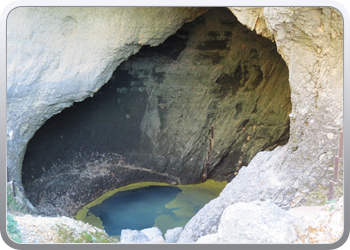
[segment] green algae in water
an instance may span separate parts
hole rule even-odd
[[[121,229],[126,229],[139,230],[156,226],[164,233],[169,229],[180,226],[184,227],[189,220],[207,203],[218,196],[228,182],[219,182],[212,180],[207,180],[206,182],[198,184],[172,186],[166,183],[148,182],[137,183],[113,190],[105,194],[86,206],[77,213],[76,218],[83,221],[103,229],[110,235],[120,235]]]

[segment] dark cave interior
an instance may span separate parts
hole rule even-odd
[[[98,186],[102,181],[101,189],[109,189],[134,182],[157,179],[149,175],[157,173],[178,178],[183,183],[195,183],[199,181],[208,149],[208,136],[211,125],[215,127],[214,148],[208,177],[219,180],[230,180],[260,151],[271,150],[277,146],[287,144],[289,137],[290,89],[288,79],[288,69],[276,49],[276,45],[240,24],[232,13],[227,8],[214,8],[191,22],[187,23],[158,47],[143,46],[138,53],[132,56],[115,70],[110,80],[92,97],[76,103],[49,119],[35,134],[28,144],[22,167],[22,181],[31,202],[35,205],[40,204],[40,197],[49,195],[49,191],[40,196],[36,180],[42,179],[47,184],[53,177],[63,188],[59,195],[68,195],[73,200],[79,199],[67,189],[80,178],[78,174],[72,179],[63,177],[72,173],[72,165],[79,165],[78,170],[90,168],[88,162],[95,162],[94,167],[99,168],[104,159],[108,158],[110,164],[114,161],[111,153],[123,157],[123,163],[145,170],[126,177],[125,172],[113,172],[115,167],[105,166],[106,172],[103,176],[97,175],[92,185],[89,181],[83,188],[93,185]],[[118,176],[129,179],[117,183],[113,180]],[[87,197],[84,203],[99,194]],[[58,192],[53,187],[51,192]],[[121,160],[113,162],[117,165]]]

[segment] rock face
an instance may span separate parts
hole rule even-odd
[[[243,203],[239,202],[229,206],[225,209],[221,217],[217,234],[209,236],[204,236],[206,240],[199,238],[198,243],[202,243],[211,239],[214,241],[216,236],[216,243],[293,243],[297,238],[297,234],[294,228],[293,221],[294,223],[294,218],[271,201],[254,201],[249,203]]]
[[[252,10],[239,8],[229,8],[237,16],[238,20],[251,29],[255,29],[257,33],[270,37],[275,41],[279,52],[289,67],[289,80],[292,93],[291,97],[292,105],[290,137],[289,143],[284,147],[288,148],[288,153],[281,151],[281,157],[285,157],[285,161],[278,166],[290,172],[284,175],[293,176],[293,169],[303,169],[305,178],[298,176],[292,177],[297,188],[292,205],[301,204],[313,204],[318,205],[320,201],[325,201],[328,194],[328,181],[332,179],[334,162],[332,157],[338,154],[339,134],[343,128],[343,20],[341,14],[334,8],[318,8],[261,8],[250,16],[250,20],[256,20],[254,28],[244,16]],[[340,177],[335,189],[335,196],[338,198],[342,196],[342,165],[339,172]]]
[[[8,17],[7,28],[8,55],[7,102],[7,158],[9,178],[21,187],[21,167],[27,144],[38,128],[50,117],[77,102],[81,101],[92,95],[104,84],[109,80],[116,67],[127,58],[138,51],[144,44],[155,46],[163,42],[167,37],[175,32],[185,22],[194,18],[207,9],[189,8],[67,8],[50,8],[20,7],[11,11]]]
[[[287,143],[289,135],[290,91],[288,81],[288,69],[276,50],[275,45],[267,39],[260,37],[240,24],[227,8],[217,8],[207,12],[191,22],[186,24],[159,46],[152,48],[147,46],[119,66],[108,83],[101,88],[94,97],[78,103],[47,121],[38,131],[29,143],[23,164],[23,183],[28,196],[34,206],[40,206],[46,202],[69,213],[71,204],[83,204],[100,195],[102,191],[139,181],[162,181],[181,184],[198,183],[203,172],[203,165],[208,153],[210,127],[214,127],[214,141],[212,142],[211,161],[206,176],[219,180],[231,180],[243,165],[247,165],[257,152],[272,149],[277,146]]]
[[[299,207],[286,212],[280,208],[272,201],[255,201],[248,203],[239,202],[228,206],[224,211],[220,219],[217,233],[205,235],[199,238],[195,243],[293,243],[329,243],[336,242],[342,236],[344,228],[343,213],[343,199],[341,198],[337,201],[333,201],[325,206],[309,207]]]
[[[144,106],[144,114],[139,121],[144,145],[150,145],[150,158],[142,158],[142,152],[135,152],[144,162],[153,163],[155,170],[144,168],[135,174],[141,178],[145,173],[166,179],[171,175],[172,181],[179,177],[189,182],[196,181],[202,172],[203,155],[208,147],[208,128],[213,123],[215,128],[215,143],[210,173],[219,178],[232,178],[237,168],[241,168],[237,177],[233,179],[219,197],[208,204],[187,224],[178,242],[194,242],[201,236],[217,233],[219,219],[224,209],[233,202],[248,202],[260,199],[270,199],[283,209],[303,205],[319,205],[327,201],[329,182],[333,177],[334,156],[338,154],[339,133],[343,130],[343,22],[340,12],[331,8],[229,8],[239,21],[249,29],[244,29],[236,22],[223,22],[232,31],[220,29],[210,32],[199,32],[191,37],[190,32],[193,27],[187,26],[188,33],[177,34],[177,38],[187,39],[186,46],[174,61],[183,60],[183,64],[174,63],[172,57],[166,65],[162,53],[148,62],[146,67],[156,69],[151,73],[142,70],[141,59],[133,58],[121,65],[121,70],[133,77],[145,78],[146,86],[140,97],[152,100]],[[208,9],[185,8],[60,8],[16,8],[8,17],[8,39],[7,138],[9,177],[18,187],[22,186],[21,178],[22,162],[28,142],[41,125],[53,115],[93,94],[109,80],[115,68],[146,44],[154,46],[159,44],[181,27],[186,20],[191,20]],[[287,76],[288,69],[291,104],[289,139],[287,144],[272,151],[255,154],[261,150],[271,149],[286,142],[287,121],[290,108],[281,96],[287,96],[286,81],[277,75]],[[100,185],[103,181],[93,181],[93,174],[106,177],[108,172],[90,163],[90,169],[86,173],[92,181],[87,185]],[[338,182],[334,186],[334,198],[342,196],[343,189],[342,174],[343,167],[340,163]],[[273,51],[275,46],[261,37],[253,36],[253,31],[275,42],[278,52],[289,68],[284,67]],[[126,81],[127,86],[118,86],[120,96],[131,91],[133,81]],[[258,132],[259,124],[271,125],[271,116],[275,127],[268,126],[271,130]],[[212,19],[206,24],[197,19],[196,25],[202,28],[211,23],[216,23]],[[176,75],[177,70],[188,72],[187,79]],[[245,33],[245,38],[233,36],[238,29]],[[57,168],[57,174],[70,174],[63,168]],[[57,192],[54,185],[52,189],[59,201],[61,191]],[[205,38],[202,44],[196,44],[200,35]],[[200,110],[192,110],[199,103],[203,104]],[[133,115],[127,112],[123,116],[129,120]],[[281,118],[281,123],[276,127],[276,118]],[[252,144],[253,133],[259,133]],[[129,171],[141,166],[130,166]],[[276,91],[274,95],[261,95]],[[71,167],[71,171],[75,173],[77,168]],[[219,147],[226,151],[216,152]],[[267,58],[271,59],[269,64],[265,64]],[[258,141],[264,135],[263,143]]]
[[[342,19],[340,14],[337,10],[330,8],[236,8],[229,8],[237,16],[238,20],[252,29],[275,40],[279,52],[287,63],[289,70],[289,77],[293,109],[290,115],[291,119],[290,138],[288,144],[271,152],[261,152],[251,161],[247,168],[243,168],[238,175],[223,191],[219,197],[211,202],[198,213],[186,226],[178,242],[191,242],[208,233],[216,233],[218,222],[223,210],[232,202],[249,202],[255,199],[270,199],[284,209],[302,205],[317,205],[324,204],[328,196],[329,181],[333,179],[334,169],[333,157],[338,154],[339,134],[342,130],[342,95],[343,91],[342,70],[343,42],[342,35]],[[342,163],[339,170],[339,180],[335,186],[334,197],[340,197],[343,191],[342,186]]]

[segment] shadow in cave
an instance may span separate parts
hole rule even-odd
[[[22,166],[22,181],[28,197],[34,206],[40,207],[49,214],[56,212],[72,215],[80,207],[110,189],[141,181],[155,181],[176,184],[198,183],[208,150],[209,130],[212,124],[215,128],[214,147],[210,164],[208,177],[218,180],[232,180],[242,166],[246,166],[257,153],[263,150],[271,150],[279,145],[284,145],[289,139],[289,115],[291,108],[288,69],[276,49],[276,45],[269,40],[260,36],[241,25],[227,8],[214,8],[193,21],[186,24],[162,44],[156,47],[144,46],[136,55],[132,56],[118,67],[109,81],[92,97],[80,102],[52,117],[40,128],[29,142]]]

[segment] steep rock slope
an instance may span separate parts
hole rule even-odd
[[[333,180],[334,168],[334,156],[338,155],[340,134],[343,128],[343,32],[342,28],[343,22],[341,15],[337,10],[330,8],[304,8],[230,8],[241,23],[276,42],[278,50],[288,65],[292,106],[290,136],[288,144],[277,148],[272,152],[261,152],[254,158],[245,170],[241,170],[238,176],[230,182],[217,199],[212,201],[197,214],[186,226],[179,239],[180,243],[195,241],[201,236],[216,232],[219,219],[225,207],[236,202],[248,202],[258,199],[270,199],[284,209],[302,205],[317,205],[324,204],[328,197],[330,180]],[[334,185],[334,198],[342,197],[343,187],[342,174],[343,168],[340,163],[338,182]]]

